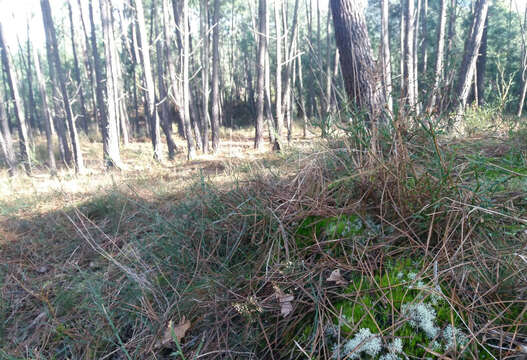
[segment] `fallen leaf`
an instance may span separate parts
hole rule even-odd
[[[281,315],[285,317],[286,317],[291,313],[293,309],[292,302],[294,300],[294,296],[292,295],[286,294],[280,297],[279,298],[280,305],[281,307]]]
[[[275,291],[275,295],[276,297],[279,301],[281,309],[281,315],[285,317],[291,313],[293,309],[292,303],[291,303],[294,299],[294,295],[289,294],[285,294],[275,283],[273,286]]]
[[[182,339],[191,326],[191,322],[183,316],[181,320],[175,327],[172,320],[169,321],[167,328],[166,328],[162,339],[157,343],[156,347],[159,348],[168,347],[174,340],[174,336],[177,342],[181,342]]]
[[[48,272],[49,268],[49,266],[45,265],[41,266],[37,269],[38,274],[39,273],[42,274]]]
[[[337,269],[333,271],[327,279],[327,281],[332,281],[336,283],[336,285],[340,285],[344,286],[348,285],[348,281],[344,278],[340,272],[340,269]]]

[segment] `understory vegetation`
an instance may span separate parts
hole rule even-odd
[[[117,182],[75,200],[69,207],[42,210],[20,217],[24,205],[3,197],[0,257],[0,357],[7,359],[332,359],[407,359],[422,358],[483,359],[510,358],[526,354],[527,318],[526,290],[527,180],[525,129],[493,136],[475,130],[473,136],[461,140],[444,136],[425,118],[409,132],[380,131],[378,141],[384,155],[372,156],[365,124],[338,125],[341,130],[309,147],[292,146],[267,158],[246,161],[233,168],[222,166],[223,176],[196,170],[188,186],[167,188],[162,176]]]

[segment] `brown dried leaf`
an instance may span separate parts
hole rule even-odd
[[[191,322],[183,316],[181,320],[175,327],[172,320],[169,321],[167,328],[166,328],[162,339],[157,343],[156,347],[159,348],[169,347],[174,340],[174,335],[178,342],[180,342],[190,328],[191,326]]]
[[[285,294],[277,285],[274,285],[275,293],[275,295],[278,300],[280,304],[281,310],[281,315],[285,317],[289,315],[292,311],[293,309],[292,302],[294,299],[294,295],[289,294]]]
[[[348,281],[344,278],[340,272],[340,269],[337,269],[333,271],[327,279],[327,281],[332,281],[336,283],[336,285],[339,285],[344,286],[348,285]]]

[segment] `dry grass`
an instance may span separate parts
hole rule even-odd
[[[235,156],[234,143],[220,161],[204,157],[189,165],[181,157],[172,164],[159,166],[139,158],[150,159],[149,144],[135,144],[124,162],[141,167],[114,174],[112,179],[97,173],[82,179],[47,179],[57,188],[25,191],[24,183],[7,185],[15,198],[2,201],[9,206],[3,226],[5,232],[1,252],[0,278],[2,297],[0,316],[3,355],[15,358],[154,359],[168,358],[247,359],[318,359],[338,357],[335,346],[350,341],[360,328],[370,327],[386,344],[400,336],[409,358],[433,357],[438,352],[423,342],[410,347],[407,318],[400,305],[429,299],[431,290],[417,282],[440,285],[442,331],[449,322],[465,331],[469,340],[460,347],[441,352],[441,358],[489,359],[523,357],[527,328],[525,235],[527,218],[525,146],[513,139],[481,139],[434,145],[427,137],[414,137],[397,154],[368,160],[348,140],[291,148],[282,155],[245,152],[243,146],[251,143],[250,136],[241,134],[237,142],[240,154]],[[185,316],[192,324],[181,343],[159,346],[170,320],[177,323]],[[344,233],[327,230],[353,218],[361,224],[360,233]],[[411,283],[394,279],[392,272],[399,263],[417,275]],[[349,286],[326,280],[338,268]],[[286,295],[292,295],[290,315],[281,316]],[[352,305],[367,310],[358,316]]]

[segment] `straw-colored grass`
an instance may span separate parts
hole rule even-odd
[[[175,162],[158,165],[150,161],[149,143],[133,144],[122,152],[128,170],[104,175],[101,169],[79,177],[65,171],[56,179],[43,179],[47,186],[32,178],[2,179],[2,208],[0,264],[0,356],[15,358],[136,359],[267,359],[384,358],[502,359],[525,355],[527,330],[527,254],[525,249],[527,214],[525,145],[515,137],[469,139],[445,142],[419,132],[396,146],[389,137],[382,138],[383,156],[369,156],[354,129],[346,129],[347,137],[325,141],[298,142],[280,154],[252,152],[250,134],[240,136],[218,159],[204,156],[188,164],[181,154]],[[430,313],[428,324],[415,318],[426,310]],[[399,340],[403,353],[394,352]]]

